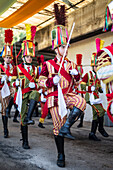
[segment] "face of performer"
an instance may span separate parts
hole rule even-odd
[[[23,59],[24,63],[31,64],[32,62],[32,56],[27,56],[23,57]]]
[[[94,70],[96,73],[97,69],[97,66],[94,66]]]
[[[66,47],[66,45],[63,45],[59,46],[59,47],[55,49],[55,51],[57,55],[57,57],[61,58],[62,57],[63,57]],[[65,57],[66,57],[68,53],[68,49],[67,49]]]
[[[92,69],[96,74],[97,68],[97,66],[94,66],[93,65]]]
[[[10,64],[10,63],[12,59],[12,57],[10,56],[6,56],[4,57],[4,61],[6,64]]]

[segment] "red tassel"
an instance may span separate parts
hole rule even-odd
[[[113,124],[113,119],[112,115],[110,111],[110,107],[112,103],[111,101],[108,105],[107,109],[107,113],[109,118],[112,122]]]
[[[44,56],[42,55],[40,57],[42,65],[44,62]]]
[[[58,45],[61,45],[61,41],[60,32],[60,27],[57,27],[58,37]]]
[[[81,65],[82,59],[82,54],[76,54],[76,61],[77,65]]]
[[[43,108],[43,115],[42,113],[41,118],[44,118],[45,119],[48,113],[48,108],[47,101],[49,100],[46,100],[46,101]]]
[[[31,26],[31,39],[33,42],[36,32],[36,26]]]
[[[96,38],[95,42],[96,40],[96,45],[97,53],[100,49],[100,41],[101,39],[100,38]]]
[[[13,31],[9,29],[8,29],[6,30],[5,31],[5,41],[6,45],[7,43],[11,44],[13,40]]]

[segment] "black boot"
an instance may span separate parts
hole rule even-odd
[[[9,134],[7,126],[8,122],[8,117],[4,116],[2,116],[3,125],[4,131],[4,138],[8,138],[8,132]]]
[[[38,126],[41,128],[45,128],[43,125],[43,123],[39,122]]]
[[[29,104],[29,108],[28,111],[27,116],[24,121],[24,125],[28,125],[36,123],[33,121],[35,120],[31,120],[32,115],[37,103],[37,101],[36,101],[32,99],[31,99]]]
[[[25,149],[30,149],[30,147],[28,143],[28,126],[26,125],[27,126],[23,126],[21,125],[22,139],[23,140],[22,147]]]
[[[15,114],[13,120],[13,122],[19,123],[19,121],[17,119],[19,112],[16,108]]]
[[[102,136],[106,137],[110,136],[108,134],[103,127],[104,117],[102,116],[103,117],[98,117],[99,125],[98,130],[101,134]]]
[[[99,140],[95,134],[97,129],[98,123],[98,121],[97,120],[93,120],[92,122],[91,133],[89,133],[89,140],[100,141],[101,141],[100,138]]]
[[[84,115],[83,113],[80,118],[80,122],[78,126],[77,125],[78,128],[83,127],[83,123]]]
[[[11,99],[9,101],[8,107],[6,109],[6,116],[10,118],[11,118],[10,113],[12,107],[14,103],[14,98],[12,96]]]
[[[55,141],[57,148],[58,154],[57,165],[60,167],[65,167],[65,161],[64,148],[64,137],[54,135]]]
[[[59,136],[63,136],[70,139],[74,139],[76,138],[72,136],[70,131],[70,127],[74,124],[83,113],[82,111],[74,106],[69,115],[65,123],[61,128],[59,131]]]

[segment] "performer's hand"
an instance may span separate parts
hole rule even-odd
[[[35,83],[34,82],[30,82],[29,85],[30,88],[35,88]]]
[[[47,97],[47,91],[46,91],[44,93]]]
[[[45,99],[43,94],[41,94],[41,102],[45,102],[44,103],[46,102],[46,97]]]
[[[91,86],[91,90],[92,92],[95,91],[95,86]]]
[[[11,83],[11,78],[13,77],[9,76],[8,78],[8,82],[9,80]]]
[[[73,70],[69,70],[70,74],[73,75],[78,75],[78,71],[75,69],[71,69]]]
[[[15,85],[18,87],[20,84],[20,83],[19,79],[16,79]]]
[[[41,88],[38,92],[41,94],[43,90]]]
[[[1,81],[1,83],[5,82],[7,78],[7,76],[5,75],[3,75]]]
[[[60,80],[60,77],[57,75],[56,74],[54,78],[53,76],[53,82],[56,86],[59,82]]]

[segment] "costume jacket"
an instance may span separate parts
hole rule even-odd
[[[39,79],[39,86],[47,88],[47,95],[48,101],[47,105],[49,109],[50,108],[58,105],[58,93],[57,95],[54,93],[52,92],[58,92],[57,85],[54,85],[53,81],[53,77],[56,75],[58,75],[58,71],[52,63],[51,65],[51,61],[55,63],[54,64],[58,66],[59,69],[59,67],[61,62],[55,57],[53,60],[46,61],[43,65],[41,73]],[[65,68],[61,68],[65,71],[64,74],[60,74],[61,78],[60,79],[60,86],[62,90],[64,90],[66,89],[64,96],[66,94],[70,95],[74,95],[75,97],[75,93],[73,91],[72,93],[72,88],[74,84],[74,82],[75,84],[77,80],[78,82],[80,78],[80,75],[79,74],[75,76],[71,76],[69,73],[69,70],[73,69],[77,69],[76,64],[68,60],[69,61],[64,61],[66,62],[66,66]],[[66,76],[68,77],[69,75],[70,81],[68,81],[66,77]],[[62,67],[64,67],[65,63],[63,63]],[[52,94],[54,95],[51,95]]]
[[[103,92],[101,87],[100,82],[95,73],[91,71],[88,72],[90,73],[86,73],[82,79],[81,84],[81,89],[85,91],[86,91],[85,98],[86,102],[89,102],[89,95],[91,91],[91,86],[94,86],[95,88],[95,92],[97,95],[94,95],[95,99],[100,97],[97,97],[98,93],[98,92],[102,93]]]
[[[99,92],[101,93],[103,92],[101,87],[100,82],[96,75],[93,71],[89,71],[89,73],[86,73],[82,79],[81,84],[81,90],[84,90],[86,92],[85,97],[86,102],[89,104],[90,104],[90,100],[89,95],[92,91],[91,90],[91,86],[94,86],[95,88],[94,95],[94,99],[100,98],[99,97]],[[93,106],[92,104],[93,110],[94,112],[99,113],[105,113],[105,109],[103,108],[102,104],[94,104]]]
[[[26,65],[23,63],[20,64],[14,68],[13,75],[11,82],[12,86],[15,87],[16,87],[16,79],[19,79],[20,81],[22,91],[23,97],[24,98],[28,97],[30,91],[37,90],[38,88],[39,87],[37,81],[38,83],[39,74],[38,69],[33,65]],[[35,82],[35,87],[34,89],[30,89],[29,87],[29,83],[31,82]],[[28,76],[29,75],[31,76],[30,79],[31,77],[30,81],[26,76],[26,73]],[[25,75],[20,68],[24,69],[26,71]],[[30,70],[30,72],[28,72],[27,67],[28,67],[32,68]]]
[[[6,78],[8,86],[10,86],[10,83],[11,77],[13,74],[14,65],[10,63],[11,64],[7,64],[3,63],[4,64],[0,64],[0,89],[2,89],[2,88],[4,84],[4,83],[1,82],[2,76],[6,75],[8,77]]]

